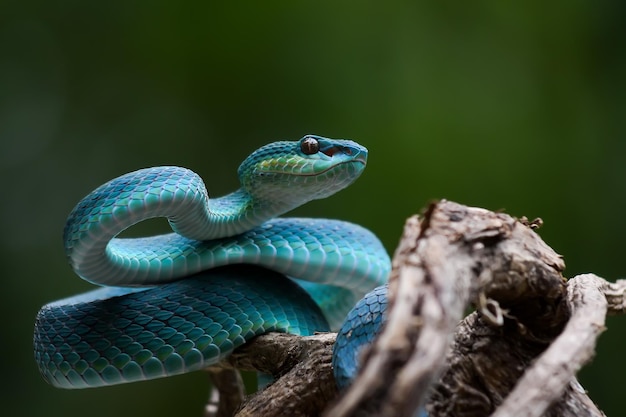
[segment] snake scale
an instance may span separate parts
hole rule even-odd
[[[192,171],[178,167],[156,167],[134,171],[107,182],[82,199],[69,215],[64,231],[65,252],[71,266],[80,277],[101,287],[94,290],[47,304],[37,314],[34,332],[35,358],[44,380],[60,388],[88,388],[156,378],[202,369],[219,361],[253,337],[271,330],[306,335],[341,328],[334,351],[333,363],[338,384],[345,387],[354,375],[359,347],[374,336],[386,305],[386,291],[384,286],[390,270],[390,259],[377,237],[362,226],[340,220],[278,217],[308,201],[325,198],[350,185],[362,173],[367,161],[367,149],[355,142],[308,135],[297,141],[278,141],[259,148],[243,161],[237,173],[242,187],[230,194],[210,200],[202,179]],[[116,236],[134,224],[153,217],[167,217],[173,233],[141,238],[121,238]]]

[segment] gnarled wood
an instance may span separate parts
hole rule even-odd
[[[246,400],[237,415],[320,415],[327,404],[326,416],[412,416],[420,405],[432,416],[602,416],[575,379],[576,372],[591,358],[597,337],[604,329],[604,315],[623,313],[626,305],[626,281],[609,283],[593,275],[582,275],[567,282],[562,275],[564,264],[560,256],[542,241],[535,231],[541,221],[518,220],[508,215],[442,201],[430,206],[423,216],[408,218],[400,244],[394,256],[386,324],[376,341],[362,353],[364,366],[353,385],[337,399],[330,363],[334,335],[328,334],[304,338],[287,335],[263,335],[227,360],[228,366],[257,370],[277,376],[278,380],[265,390]],[[463,318],[468,308],[473,306],[477,310]]]

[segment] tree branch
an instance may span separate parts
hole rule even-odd
[[[208,405],[206,404],[204,417],[228,417],[233,416],[240,407],[244,399],[244,395],[243,382],[240,374],[236,369],[232,368],[216,366],[212,366],[207,369],[210,380],[214,388],[211,392]]]
[[[336,334],[328,333],[305,337],[287,334],[270,333],[258,337],[238,350],[220,365],[227,367],[232,367],[243,370],[252,370],[271,375],[276,379],[274,383],[248,398],[235,415],[239,417],[250,416],[262,416],[266,417],[279,416],[301,417],[319,415],[326,406],[338,393],[332,372],[331,357]]]
[[[327,404],[326,416],[413,416],[418,406],[425,406],[431,416],[602,416],[575,379],[575,374],[592,356],[597,337],[604,329],[605,313],[620,314],[626,310],[626,280],[611,284],[593,275],[581,275],[567,282],[562,275],[564,264],[560,256],[544,243],[533,230],[542,223],[443,201],[430,206],[423,216],[409,218],[393,260],[386,324],[375,342],[362,353],[363,368],[351,386],[338,400],[329,362],[335,335],[322,335],[304,338],[288,335],[263,335],[235,353],[224,366],[258,370],[273,375],[279,379],[265,390],[246,400],[237,415],[319,415]],[[477,311],[463,318],[464,312],[472,305]]]
[[[554,340],[550,346],[524,374],[502,405],[494,412],[493,417],[502,417],[513,415],[524,417],[540,417],[555,400],[559,399],[574,378],[577,372],[593,355],[597,338],[604,329],[604,321],[608,308],[608,304],[602,290],[607,282],[594,275],[586,274],[577,276],[568,282],[567,291],[567,300],[571,316],[563,332]]]

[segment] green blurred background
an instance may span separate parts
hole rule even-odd
[[[202,175],[214,197],[237,188],[236,167],[254,148],[276,139],[297,139],[307,133],[355,139],[370,149],[369,167],[359,182],[336,196],[296,210],[297,215],[337,217],[361,223],[377,233],[391,252],[395,248],[405,218],[438,197],[545,220],[540,235],[566,259],[568,277],[590,270],[610,279],[626,275],[623,243],[626,232],[626,83],[626,4],[622,1],[489,2],[364,2],[349,4],[330,2],[252,2],[220,4],[160,2],[4,1],[0,3],[0,172],[2,178],[0,254],[3,295],[0,313],[4,319],[0,347],[2,365],[1,414],[17,416],[121,416],[200,416],[209,386],[203,373],[95,390],[61,391],[46,385],[37,373],[32,352],[33,319],[41,304],[90,288],[67,267],[60,237],[66,216],[77,201],[96,186],[120,174],[143,167],[166,164],[186,165]],[[613,318],[601,340],[596,359],[581,374],[583,384],[608,415],[624,415],[626,328],[623,318]]]

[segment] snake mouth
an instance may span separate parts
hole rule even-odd
[[[323,170],[317,172],[311,173],[296,172],[292,174],[300,177],[309,177],[321,175],[327,173],[340,167],[344,165],[348,165],[359,164],[365,167],[366,163],[366,159],[364,158],[358,157],[354,159],[347,161],[343,161],[328,167]]]

